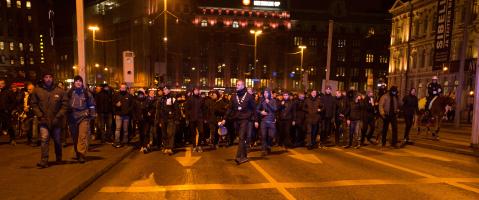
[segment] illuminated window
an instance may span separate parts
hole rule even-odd
[[[342,48],[346,46],[346,40],[342,39],[340,40],[338,40],[337,48],[338,46],[338,48]]]
[[[33,58],[29,58],[30,62],[29,60],[30,65],[33,65],[34,63],[34,59]]]
[[[17,8],[21,8],[22,6],[22,2],[19,0],[16,1]]]
[[[388,62],[388,58],[385,56],[380,56],[379,58],[379,62],[382,64],[387,64]]]
[[[0,42],[0,50],[4,50],[4,44],[5,46],[4,42]]]
[[[15,64],[15,60],[14,59],[10,59],[10,64],[13,65]]]
[[[30,16],[27,16],[27,19],[30,24],[32,21],[32,16],[28,15]]]
[[[29,51],[32,52],[34,51],[34,48],[32,43],[30,43],[29,46]]]
[[[6,5],[9,9],[11,6],[11,0],[6,0]]]
[[[31,9],[31,2],[30,1],[26,1],[26,7],[27,9]]]
[[[14,42],[10,42],[10,43],[9,47],[11,48],[9,48],[11,52],[12,51],[14,50]]]
[[[232,27],[235,28],[239,28],[239,22],[235,21],[233,21]]]
[[[317,38],[310,38],[309,41],[309,46],[316,47],[318,42]]]
[[[375,34],[375,29],[372,27],[370,27],[368,31],[368,35],[371,36]]]
[[[223,78],[215,78],[215,86],[220,87],[224,87],[224,83]]]
[[[201,77],[200,80],[200,84],[204,86],[208,85],[207,84],[207,78],[205,77]]]
[[[23,56],[21,57],[20,58],[20,64],[23,65],[25,64],[25,61]]]
[[[371,63],[374,62],[374,55],[372,54],[366,54],[366,61],[367,63]]]
[[[302,37],[294,37],[294,44],[295,46],[299,46],[302,45]]]
[[[23,43],[19,43],[19,47],[20,51],[23,51],[24,50],[23,45]]]
[[[201,27],[207,27],[208,25],[208,24],[207,20],[202,20],[201,23]]]

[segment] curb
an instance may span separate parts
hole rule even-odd
[[[412,146],[416,146],[424,148],[432,149],[440,151],[448,152],[453,153],[465,155],[477,157],[479,157],[479,153],[477,153],[473,151],[464,150],[462,149],[450,148],[434,145],[427,144],[415,141],[415,144]]]
[[[129,147],[130,149],[125,153],[121,156],[112,162],[107,165],[92,176],[83,182],[77,185],[77,187],[67,193],[60,198],[62,200],[67,200],[72,199],[89,186],[95,181],[123,160],[133,152],[134,152],[134,148],[133,147]]]

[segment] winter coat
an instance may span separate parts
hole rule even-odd
[[[113,99],[112,103],[114,107],[114,115],[125,116],[130,116],[133,110],[134,104],[134,97],[128,93],[126,92],[120,92],[113,95]],[[121,104],[120,108],[116,105],[119,101]]]
[[[278,108],[279,112],[278,116],[279,120],[295,120],[296,116],[296,113],[295,104],[293,101],[289,100],[283,100],[285,101],[278,102]]]
[[[322,112],[322,117],[328,118],[330,119],[334,117],[336,112],[336,107],[337,103],[336,102],[336,98],[334,97],[330,94],[326,94],[322,96],[320,100],[321,100],[322,106],[323,107]]]
[[[77,123],[83,120],[88,120],[93,118],[96,117],[96,107],[95,100],[92,94],[86,89],[82,88],[80,89],[70,89],[67,94],[68,95],[69,103],[68,119],[72,122],[77,122]]]
[[[262,121],[272,123],[270,122],[275,122],[275,114],[277,110],[276,100],[274,99],[269,99],[269,101],[267,104],[265,98],[262,98],[260,102],[257,107],[257,111],[256,111],[261,120]],[[262,115],[261,112],[264,111],[268,114],[266,115]]]
[[[318,123],[321,118],[321,111],[319,111],[317,110],[322,108],[322,106],[319,97],[313,98],[311,97],[306,99],[304,104],[303,109],[305,113],[306,121],[306,123],[312,123],[310,124]]]
[[[403,103],[402,108],[405,115],[413,115],[417,113],[418,109],[418,100],[417,96],[413,95],[408,95],[403,97]]]
[[[36,87],[31,95],[32,95],[31,104],[34,114],[38,117],[40,125],[45,125],[50,128],[59,127],[61,126],[60,121],[63,120],[68,109],[68,97],[65,91],[58,87],[54,86],[48,87],[44,85],[39,86],[41,87]]]
[[[204,99],[201,96],[197,95],[193,95],[187,100],[186,105],[186,119],[189,121],[204,121],[205,114],[206,108],[204,103]]]
[[[113,108],[112,97],[111,93],[107,91],[101,91],[101,92],[95,95],[96,108],[97,112],[98,113],[107,114],[109,113],[110,115],[113,111]]]
[[[256,111],[256,105],[255,101],[254,96],[248,93],[247,92],[246,88],[243,88],[245,89],[236,92],[232,97],[226,115],[229,119],[234,120],[246,120],[255,121],[257,120]]]

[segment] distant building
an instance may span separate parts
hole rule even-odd
[[[52,8],[53,4],[51,0],[0,0],[0,76],[6,78],[11,81],[37,81],[41,73],[45,71],[54,70],[54,57],[55,37],[53,28],[54,24],[55,15]]]

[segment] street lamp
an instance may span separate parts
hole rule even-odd
[[[300,63],[301,73],[301,80],[303,83],[304,88],[308,87],[307,86],[308,81],[306,79],[306,83],[304,83],[303,79],[302,81],[304,74],[303,63],[304,53],[304,49],[308,48],[304,45],[302,45],[297,47],[300,48],[301,59]]]
[[[90,25],[88,28],[88,30],[92,31],[92,58],[91,63],[93,64],[95,61],[95,40],[96,32],[100,30],[100,28],[96,25]],[[95,79],[94,77],[95,83],[96,85],[96,73],[95,75]],[[98,68],[97,64],[95,64],[95,68],[96,67]]]
[[[250,33],[254,35],[254,65],[253,63],[254,71],[254,78],[257,78],[256,72],[257,56],[257,40],[258,36],[262,34],[262,30],[250,30]]]

